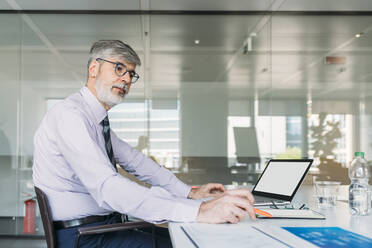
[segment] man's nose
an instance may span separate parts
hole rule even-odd
[[[130,84],[131,83],[131,79],[129,73],[127,72],[126,74],[121,77],[121,81],[125,83],[126,84]]]

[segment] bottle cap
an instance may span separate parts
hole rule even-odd
[[[355,152],[354,156],[355,154],[355,157],[360,157],[364,158],[364,152]]]

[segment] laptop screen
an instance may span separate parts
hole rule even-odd
[[[278,198],[274,196],[286,196],[283,198],[287,200],[291,200],[304,178],[311,165],[312,160],[308,160],[271,160],[270,161],[261,175],[261,176],[253,189],[254,193],[262,193],[257,195],[270,196],[276,198]]]

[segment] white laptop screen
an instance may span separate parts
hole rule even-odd
[[[311,162],[309,161],[271,161],[268,165],[257,184],[254,190],[257,191],[264,192],[272,194],[291,196],[296,189],[297,186],[306,172]]]

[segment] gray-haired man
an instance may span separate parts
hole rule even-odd
[[[88,80],[86,86],[48,111],[35,135],[35,145],[33,175],[35,185],[46,193],[50,203],[57,234],[58,247],[71,247],[76,237],[76,228],[83,226],[91,226],[117,222],[121,219],[111,213],[117,212],[131,215],[155,223],[167,221],[219,223],[226,222],[237,223],[248,213],[253,218],[253,196],[246,190],[226,191],[221,184],[207,184],[195,189],[181,182],[169,171],[160,166],[120,139],[110,130],[107,111],[122,101],[132,85],[139,77],[135,70],[136,66],[140,64],[140,59],[131,47],[118,40],[101,40],[92,45],[88,66]],[[120,232],[84,237],[80,243],[80,247],[151,247],[151,236],[143,232],[131,231]],[[152,185],[151,189],[143,187],[120,175],[117,171],[116,164],[139,179]],[[160,247],[171,247],[169,237],[157,239]],[[213,197],[211,201],[203,202],[197,199]]]

